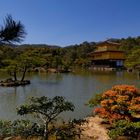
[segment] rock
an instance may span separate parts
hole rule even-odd
[[[47,68],[47,72],[55,73],[59,72],[57,70],[53,68],[49,68],[48,70]]]
[[[42,67],[37,67],[33,69],[35,70],[33,71],[38,72],[46,72],[46,69]]]

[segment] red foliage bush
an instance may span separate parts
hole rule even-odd
[[[113,87],[112,88],[112,89],[107,91],[102,94],[102,97],[100,103],[100,108],[95,108],[94,111],[97,114],[101,117],[104,118],[106,118],[111,122],[115,121],[113,120],[126,119],[131,120],[134,116],[135,115],[140,114],[140,92],[135,86],[129,85],[117,85]]]

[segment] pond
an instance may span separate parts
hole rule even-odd
[[[16,107],[26,102],[29,97],[36,96],[34,97],[44,96],[53,97],[57,95],[58,96],[62,96],[66,97],[67,100],[72,101],[75,106],[75,112],[70,112],[64,113],[60,116],[64,119],[81,118],[88,116],[92,113],[92,109],[85,105],[91,97],[92,98],[95,94],[100,93],[110,88],[114,85],[119,84],[131,84],[136,86],[140,89],[140,80],[136,73],[118,72],[98,72],[82,71],[77,73],[71,74],[73,73],[63,74],[58,74],[32,73],[27,75],[26,79],[30,79],[31,80],[31,84],[24,87],[0,87],[0,119],[4,119],[13,120],[21,117],[16,114]],[[6,75],[2,73],[1,72],[0,77],[1,80],[7,78],[7,75]]]

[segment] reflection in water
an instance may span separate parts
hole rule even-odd
[[[124,72],[122,71],[117,71],[116,74],[117,77],[123,77]]]
[[[90,114],[92,109],[85,106],[85,104],[89,99],[95,95],[95,94],[100,93],[112,87],[113,85],[118,84],[131,84],[135,85],[140,88],[139,81],[137,76],[138,75],[133,73],[117,72],[94,72],[90,73],[89,71],[84,72],[83,70],[82,73],[68,74],[52,74],[40,73],[42,74],[35,73],[37,74],[30,73],[26,78],[31,80],[31,84],[23,87],[12,87],[8,88],[0,87],[0,119],[15,119],[19,117],[16,114],[16,107],[25,102],[29,97],[36,96],[44,96],[53,97],[57,95],[66,97],[68,100],[73,102],[75,106],[76,107],[74,112],[69,112],[62,115],[63,118],[79,118],[84,117]],[[2,80],[3,78],[4,77],[0,77]]]
[[[16,96],[17,92],[17,87],[13,87],[14,89],[14,93]]]

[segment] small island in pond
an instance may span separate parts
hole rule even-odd
[[[30,84],[30,80],[18,81],[20,80],[15,81],[10,78],[3,81],[0,81],[0,86],[9,87],[23,86]]]

